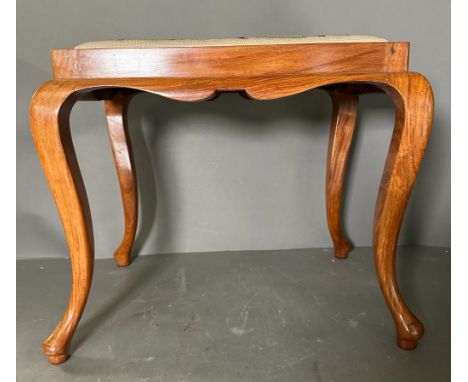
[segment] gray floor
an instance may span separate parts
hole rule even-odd
[[[208,253],[144,256],[136,259],[130,267],[121,269],[115,267],[112,260],[96,261],[93,285],[88,305],[72,344],[73,355],[64,365],[50,366],[39,350],[41,341],[54,326],[65,308],[70,279],[68,261],[64,259],[20,260],[17,264],[17,367],[18,381],[215,381],[321,381],[450,381],[450,255],[448,249],[428,247],[401,247],[398,260],[400,285],[408,303],[425,324],[426,334],[416,351],[408,352],[398,349],[395,344],[393,323],[380,292],[375,274],[371,250],[367,248],[355,249],[346,261],[334,260],[331,249],[311,249],[276,251]]]

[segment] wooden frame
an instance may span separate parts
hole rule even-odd
[[[348,73],[357,72],[397,72],[407,70],[409,49],[409,42],[372,42],[368,43],[334,43],[243,46],[180,48],[114,49],[87,49],[53,50],[51,55],[54,79],[61,79],[133,77],[205,77],[256,76],[287,74],[308,74],[342,72]]]
[[[126,124],[125,110],[131,96],[137,92],[148,92],[179,101],[202,101],[212,99],[220,92],[235,91],[253,100],[272,100],[321,87],[329,93],[334,104],[327,165],[327,218],[337,257],[345,258],[352,247],[342,233],[340,221],[340,204],[347,159],[355,125],[359,93],[370,91],[384,91],[394,101],[396,112],[395,125],[376,204],[374,230],[374,254],[377,273],[382,291],[395,323],[397,343],[402,349],[413,349],[423,334],[423,325],[406,305],[398,289],[395,268],[396,247],[400,226],[431,130],[433,110],[433,96],[429,82],[420,74],[407,72],[408,42],[352,43],[194,48],[57,50],[52,52],[54,79],[43,84],[34,95],[31,103],[30,116],[33,139],[43,168],[62,220],[72,263],[72,286],[69,303],[63,318],[43,345],[43,350],[51,363],[63,363],[70,354],[69,345],[85,306],[91,283],[93,266],[93,241],[91,217],[85,189],[78,165],[69,129],[69,115],[74,103],[80,100],[104,100],[109,134],[122,193],[125,216],[125,235],[114,256],[119,266],[129,265],[137,223],[137,203],[136,176]]]

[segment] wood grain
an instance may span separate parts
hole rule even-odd
[[[117,265],[122,267],[130,264],[131,260],[131,252],[135,237],[138,219],[138,197],[136,176],[132,149],[127,124],[127,105],[134,93],[123,90],[117,92],[112,98],[104,100],[108,132],[119,182],[124,212],[125,225],[123,239],[113,255]]]
[[[82,179],[70,133],[69,122],[69,115],[75,100],[71,95],[69,87],[48,81],[35,94],[31,102],[30,117],[33,140],[62,221],[70,253],[72,273],[72,286],[68,305],[63,317],[53,332],[43,343],[42,349],[51,363],[56,364],[64,362],[69,354],[69,345],[85,306],[91,285],[93,269],[93,238],[91,216],[84,184]]]
[[[433,114],[433,96],[430,84],[421,74],[411,73],[407,75],[394,78],[391,85],[384,87],[392,98],[396,109],[396,120],[392,138],[379,191],[375,213],[374,228],[374,250],[377,273],[382,291],[393,316],[397,333],[397,345],[404,349],[414,349],[417,345],[417,341],[423,336],[424,330],[423,325],[406,305],[400,293],[397,283],[395,264],[396,247],[402,221],[413,185],[421,163],[431,130]]]
[[[341,226],[340,211],[341,213],[341,202],[348,158],[356,123],[358,100],[358,95],[354,94],[339,89],[328,91],[332,100],[333,106],[332,119],[329,140],[327,162],[326,185],[326,200],[327,220],[330,233],[333,243],[336,257],[343,259],[347,257],[349,252],[352,248],[350,242],[346,239]]]
[[[51,54],[54,79],[137,77],[218,77],[293,74],[372,72],[401,72],[407,70],[409,42],[374,42],[372,43],[336,43],[251,46],[239,46],[179,48],[121,49],[83,49],[53,50]]]

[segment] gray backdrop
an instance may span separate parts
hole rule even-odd
[[[332,246],[326,226],[324,203],[325,164],[331,105],[326,92],[314,91],[281,100],[265,102],[251,102],[231,93],[209,103],[180,103],[145,94],[136,96],[130,108],[130,127],[135,151],[141,201],[140,227],[137,238],[138,253],[271,249]],[[450,2],[437,0],[295,1],[261,1],[203,0],[189,1],[43,0],[37,1],[17,0],[17,253],[19,257],[67,257],[61,225],[32,144],[28,123],[28,103],[40,83],[50,78],[49,51],[53,48],[68,48],[84,41],[125,38],[196,38],[248,36],[335,34],[372,34],[395,40],[411,40],[410,69],[426,74],[433,86],[436,103],[433,133],[407,213],[400,240],[400,244],[450,245]],[[102,104],[97,101],[77,104],[72,114],[72,130],[93,213],[97,258],[110,257],[123,234],[123,215],[117,181],[106,131]],[[373,208],[393,125],[394,111],[386,95],[361,96],[358,128],[350,168],[345,210],[346,230],[356,246],[371,245]]]

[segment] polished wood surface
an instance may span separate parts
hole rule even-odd
[[[108,131],[120,186],[124,213],[125,225],[123,238],[119,246],[114,253],[114,258],[118,266],[126,266],[130,264],[131,260],[131,252],[136,233],[138,218],[138,197],[136,177],[133,155],[127,124],[127,105],[134,93],[123,90],[116,93],[113,97],[104,101]]]
[[[377,273],[382,291],[395,321],[397,336],[397,344],[404,349],[414,349],[424,332],[423,325],[410,310],[405,303],[400,293],[397,283],[395,264],[396,247],[401,224],[413,185],[415,181],[431,131],[433,114],[433,96],[431,88],[427,80],[422,75],[411,73],[406,76],[396,77],[387,91],[394,101],[396,112],[395,126],[380,186],[375,213],[374,228],[374,250]]]
[[[326,200],[327,220],[330,233],[333,243],[336,257],[345,259],[352,248],[352,246],[346,238],[342,230],[340,217],[342,193],[345,179],[346,169],[349,153],[356,124],[358,101],[358,95],[347,92],[345,89],[329,90],[333,105],[332,119],[329,140],[327,163],[326,184]]]
[[[69,345],[85,306],[91,285],[94,261],[92,223],[87,197],[70,134],[69,115],[76,98],[70,95],[69,89],[48,83],[36,92],[31,102],[30,117],[33,140],[62,221],[70,253],[72,273],[72,286],[68,305],[63,317],[53,332],[43,343],[42,349],[51,363],[56,364],[64,362],[69,354]]]
[[[53,50],[51,54],[54,79],[136,77],[216,77],[269,75],[282,74],[294,74],[370,72],[399,72],[407,70],[409,42],[373,42],[371,43],[337,43],[243,46],[204,47],[190,48],[103,49],[83,49]]]
[[[346,165],[356,120],[358,94],[375,90],[389,94],[396,107],[396,122],[377,201],[374,229],[374,248],[377,273],[382,291],[395,322],[398,345],[405,349],[413,349],[423,334],[423,326],[405,304],[398,288],[395,270],[396,247],[400,226],[430,133],[433,109],[432,91],[428,82],[421,74],[407,72],[408,44],[388,42],[363,55],[367,44],[362,44],[360,54],[320,45],[321,53],[309,47],[305,53],[298,52],[298,46],[286,48],[242,47],[247,49],[241,52],[223,47],[223,51],[194,48],[188,50],[141,50],[139,58],[130,50],[121,53],[117,50],[53,51],[53,63],[55,79],[44,83],[33,97],[30,114],[34,143],[62,220],[72,260],[72,286],[69,303],[64,316],[54,331],[44,342],[42,349],[52,363],[63,363],[69,355],[69,345],[85,305],[91,282],[93,258],[92,226],[87,199],[70,135],[68,121],[71,108],[77,100],[104,100],[110,139],[121,189],[125,216],[125,228],[123,240],[114,255],[118,265],[128,265],[137,224],[137,195],[135,171],[125,117],[127,104],[134,91],[142,91],[181,101],[202,101],[212,99],[222,92],[235,92],[254,100],[269,100],[289,96],[321,87],[330,93],[334,105],[327,163],[327,218],[337,257],[345,258],[351,247],[343,233],[340,223],[341,197],[346,170]],[[293,61],[302,56],[306,62]],[[123,77],[128,71],[133,77]]]

